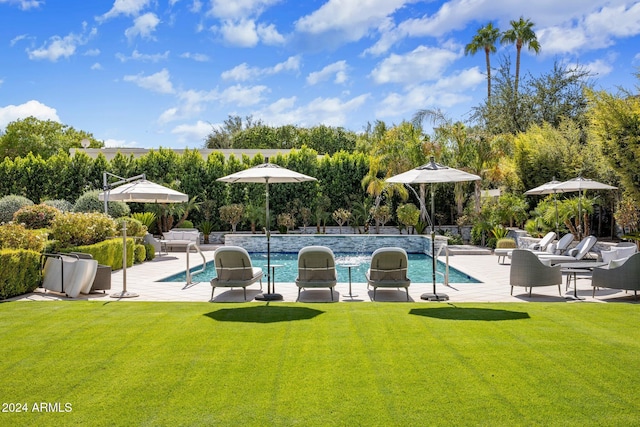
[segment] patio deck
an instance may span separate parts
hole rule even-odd
[[[510,264],[498,264],[496,255],[473,255],[457,254],[449,257],[450,265],[478,279],[482,283],[452,283],[448,286],[438,283],[437,292],[448,294],[450,302],[629,302],[635,302],[632,291],[628,293],[611,289],[596,290],[596,297],[592,298],[591,279],[578,277],[577,281],[579,301],[574,300],[572,288],[566,291],[562,284],[563,296],[559,296],[555,286],[535,288],[531,299],[523,288],[514,287],[514,295],[510,296],[509,276]],[[158,256],[153,260],[127,269],[127,290],[136,293],[139,297],[123,299],[110,298],[110,295],[122,291],[123,275],[121,270],[113,272],[111,291],[80,296],[76,299],[123,301],[194,301],[205,302],[210,300],[211,287],[208,282],[195,283],[187,287],[185,282],[157,282],[159,280],[184,270],[186,266],[186,254],[182,252],[171,252],[166,255]],[[347,282],[339,282],[335,289],[334,300],[342,302],[372,302],[373,290],[367,288],[364,278],[353,277],[352,299],[349,295]],[[432,291],[431,279],[411,277],[412,281],[409,291],[410,301],[430,303],[420,299],[420,295]],[[71,299],[63,295],[38,288],[35,292],[10,299],[14,301],[55,300]],[[242,289],[229,289],[221,288],[216,290],[213,302],[244,302]],[[331,302],[328,289],[314,289],[301,292],[300,302]],[[299,293],[295,283],[276,282],[276,292],[282,295],[285,302],[295,302]],[[406,301],[405,290],[379,289],[376,294],[376,302],[395,301]],[[260,302],[253,299],[260,291],[257,284],[247,288],[247,302]],[[202,249],[207,261],[212,260],[216,245],[202,245]],[[201,265],[201,257],[192,252],[190,260],[192,267]],[[266,292],[266,275],[263,288]]]

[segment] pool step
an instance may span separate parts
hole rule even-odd
[[[470,245],[448,245],[449,255],[491,255],[492,251],[487,248]]]

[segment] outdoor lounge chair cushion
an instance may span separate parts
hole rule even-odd
[[[75,257],[67,256],[60,256],[55,258],[51,257],[46,259],[43,272],[43,288],[49,290],[57,292],[63,292],[68,296],[75,299],[80,293],[87,294],[89,293],[97,271],[98,264],[96,260],[79,259]]]
[[[542,251],[546,251],[548,245],[552,243],[556,236],[556,232],[548,232],[539,242],[529,245],[528,249]]]
[[[633,246],[615,247],[608,251],[601,251],[601,255],[603,262],[608,262],[612,260],[622,259],[624,258],[628,258],[637,252],[637,248],[634,244]]]
[[[298,275],[295,281],[298,288],[298,295],[300,295],[300,290],[304,288],[329,288],[331,292],[331,300],[333,300],[333,289],[336,285],[337,281],[335,259],[334,254],[330,248],[322,246],[308,246],[303,248],[299,251],[298,258]]]
[[[263,273],[262,269],[252,266],[251,260],[248,253],[244,248],[236,246],[222,246],[214,251],[214,262],[217,276],[210,281],[212,288],[211,300],[213,300],[213,296],[216,287],[243,287],[245,299],[246,301],[246,287],[254,283],[259,281],[262,289],[262,281]]]
[[[404,249],[397,247],[387,247],[378,249],[372,253],[371,265],[369,269],[365,274],[368,286],[374,287],[374,301],[375,299],[375,292],[378,287],[394,288],[405,288],[407,295],[407,300],[409,300],[408,288],[411,282],[407,276],[408,262],[408,256]]]

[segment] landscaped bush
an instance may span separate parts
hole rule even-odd
[[[17,249],[32,250],[38,252],[42,252],[44,249],[47,242],[47,234],[41,231],[31,230],[26,229],[23,225],[11,222],[6,224],[0,225],[0,249]]]
[[[33,205],[32,201],[22,196],[13,195],[10,195],[0,198],[0,223],[7,223],[13,220],[14,214],[21,208],[25,206]]]
[[[145,245],[140,244],[136,244],[134,248],[134,262],[137,264],[143,263],[145,261],[146,257],[146,250]]]
[[[116,220],[117,226],[117,231],[118,235],[122,235],[122,223],[126,220],[126,230],[127,236],[136,237],[144,237],[147,233],[147,227],[138,220],[130,217],[121,217]]]
[[[47,200],[43,202],[43,204],[56,208],[63,212],[68,212],[73,210],[73,204],[67,201],[67,200],[60,199],[57,199],[53,200]]]
[[[86,192],[80,196],[74,205],[73,210],[75,212],[104,212],[104,202],[98,199],[98,194],[102,191],[98,190],[93,190]],[[108,201],[108,213],[113,218],[118,218],[129,215],[130,209],[126,203],[119,201]]]
[[[189,220],[184,220],[177,228],[195,228],[193,222]]]
[[[17,250],[0,250],[0,281],[0,299],[4,299],[31,292],[39,286],[41,282],[40,253],[36,251],[19,249]]]
[[[116,222],[107,215],[99,213],[80,213],[71,212],[67,213],[60,213],[53,221],[51,225],[51,237],[59,241],[62,247],[69,246],[90,245],[107,239],[116,235]]]
[[[113,238],[95,244],[75,247],[74,246],[73,251],[81,252],[91,254],[94,259],[100,264],[111,266],[112,270],[117,270],[122,268],[123,260],[122,256],[123,254],[122,238]],[[134,239],[128,238],[127,241],[127,266],[130,267],[133,265],[135,252],[135,246]]]
[[[145,250],[145,259],[146,261],[150,261],[154,259],[155,257],[155,247],[151,244],[146,243],[148,244],[144,244]]]
[[[517,246],[515,240],[512,238],[502,238],[497,240],[496,244],[496,248],[516,248]]]
[[[30,205],[20,208],[14,215],[14,221],[18,223],[24,224],[27,229],[35,229],[48,228],[57,214],[61,213],[61,211],[54,207],[43,204],[37,205]]]

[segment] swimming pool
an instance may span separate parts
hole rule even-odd
[[[348,283],[348,268],[341,266],[349,264],[358,266],[351,269],[353,283],[366,283],[365,273],[369,267],[372,255],[365,255],[345,253],[335,253],[337,268],[338,282]],[[271,265],[277,265],[282,266],[275,269],[275,283],[294,283],[297,276],[297,253],[271,253]],[[407,276],[415,283],[432,282],[432,264],[430,256],[422,254],[408,253],[409,264]],[[449,283],[480,283],[478,280],[456,269],[449,267]],[[207,282],[216,276],[213,261],[208,261],[204,272],[192,275],[192,282]],[[254,252],[250,254],[253,266],[262,268],[266,279],[267,259],[267,254]],[[186,282],[186,271],[182,272],[160,280],[162,282]],[[445,264],[439,261],[437,271],[442,274],[445,270]],[[444,283],[444,277],[438,273],[435,280],[439,283]],[[191,272],[198,271],[202,267],[193,267]]]

